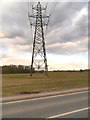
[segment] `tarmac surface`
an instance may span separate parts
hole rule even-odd
[[[82,91],[78,92],[70,93],[66,94],[56,95],[43,97],[30,99],[22,100],[7,102],[2,104],[2,110],[3,118],[48,118],[46,119],[55,118],[88,118],[88,91]]]

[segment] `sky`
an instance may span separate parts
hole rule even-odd
[[[48,28],[46,34],[45,38],[47,57],[47,61],[49,69],[50,70],[72,70],[87,69],[88,67],[88,2],[60,2],[56,3],[48,3],[47,12],[48,15],[52,9],[53,5],[55,7],[52,14]],[[0,64],[1,65],[8,65],[12,64],[19,65],[19,64],[24,65],[30,65],[31,63],[32,51],[33,37],[32,32],[30,27],[27,12],[28,14],[28,4],[25,2],[5,2],[4,4],[3,2],[2,12],[2,16],[1,14],[2,19],[2,23],[0,26],[2,25],[2,30],[0,33],[0,56],[2,60]],[[46,3],[42,3],[43,6]]]

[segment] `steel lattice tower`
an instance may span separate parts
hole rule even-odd
[[[29,15],[29,17],[33,17],[31,18],[35,19],[35,22],[30,23],[31,25],[35,27],[34,37],[33,46],[32,58],[31,65],[30,76],[32,76],[32,74],[33,68],[37,68],[35,69],[39,70],[43,67],[44,67],[43,69],[45,72],[47,76],[48,67],[47,64],[46,51],[45,46],[44,31],[44,26],[47,26],[47,22],[45,22],[45,19],[49,19],[49,16],[48,16],[44,14],[43,13],[44,10],[46,10],[46,6],[45,8],[41,6],[40,2],[38,2],[38,4],[34,7],[32,8],[36,13],[32,15]]]

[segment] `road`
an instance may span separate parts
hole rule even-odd
[[[27,100],[17,101],[13,102],[3,103],[2,108],[3,118],[88,118],[88,92],[86,91],[81,91],[83,92],[72,93],[61,95],[52,96],[39,98]]]

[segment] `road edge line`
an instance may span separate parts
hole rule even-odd
[[[90,109],[90,107],[86,107],[88,108],[84,108],[76,110],[69,112],[63,113],[56,115],[48,117],[48,119],[56,118],[59,117],[67,115],[74,113],[83,111],[89,109]]]
[[[4,104],[17,103],[27,101],[31,100],[30,101],[42,99],[48,98],[46,99],[51,98],[52,98],[60,96],[70,95],[82,93],[88,92],[89,91],[85,90],[84,91],[72,92],[61,94],[53,95],[43,96],[31,98],[18,100],[8,101],[1,103],[0,104]]]

